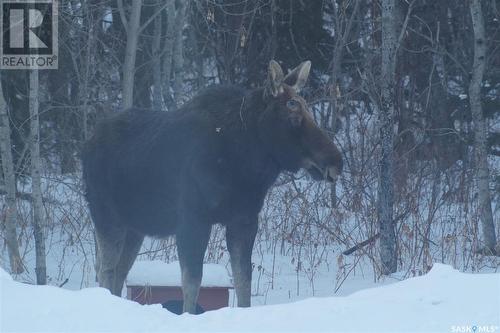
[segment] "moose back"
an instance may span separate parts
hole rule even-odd
[[[250,306],[252,269],[251,256],[256,233],[258,216],[267,192],[282,171],[296,172],[304,167],[315,180],[333,181],[342,169],[341,153],[327,136],[317,127],[309,113],[306,103],[298,94],[309,76],[310,61],[303,62],[286,76],[277,62],[270,61],[268,75],[263,88],[248,90],[232,86],[219,86],[206,89],[177,111],[170,112],[134,110],[124,111],[101,123],[85,147],[82,156],[86,194],[96,233],[98,255],[96,265],[97,276],[100,286],[107,288],[115,295],[120,295],[123,284],[146,235],[160,237],[175,236],[181,268],[184,303],[184,311],[194,313],[202,276],[203,260],[213,223],[220,223],[226,227],[226,235],[238,305],[243,307]]]

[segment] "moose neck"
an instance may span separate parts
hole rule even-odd
[[[231,153],[238,161],[239,167],[242,173],[252,182],[263,186],[267,188],[272,185],[282,170],[272,157],[266,148],[266,143],[261,140],[258,134],[259,119],[265,110],[266,106],[262,87],[257,89],[249,90],[242,94],[235,103],[231,103],[232,107],[226,110],[224,122],[231,124],[226,133],[233,144]]]
[[[223,149],[222,158],[228,160],[240,174],[242,178],[247,179],[249,183],[262,184],[268,186],[273,183],[281,171],[266,148],[266,143],[259,138],[259,120],[267,106],[264,97],[264,90],[260,88],[248,90],[235,86],[215,86],[206,89],[179,110],[179,114],[189,113],[196,118],[200,117],[200,113],[206,115],[209,126],[209,131],[221,139]]]

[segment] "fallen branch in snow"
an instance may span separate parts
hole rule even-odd
[[[349,255],[356,251],[373,242],[377,239],[378,239],[380,235],[381,234],[377,233],[376,234],[372,236],[366,240],[362,242],[357,244],[354,246],[343,252],[341,253],[344,255]]]
[[[366,240],[360,243],[359,243],[343,252],[341,253],[344,255],[349,255],[358,250],[372,243],[380,237],[380,235],[377,231],[377,233]],[[397,224],[403,220],[407,214],[407,212],[404,212],[400,214],[394,219],[394,223]],[[437,246],[437,244],[436,244],[429,239],[426,239],[430,242]],[[424,237],[426,236],[421,235]]]
[[[59,283],[59,286],[60,288],[64,286],[69,280],[67,277],[60,285]]]

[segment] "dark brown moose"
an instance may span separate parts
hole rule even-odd
[[[251,255],[257,228],[258,216],[267,192],[282,171],[296,172],[304,167],[315,180],[332,181],[342,170],[342,160],[340,152],[328,137],[318,128],[308,110],[305,100],[298,95],[309,74],[311,63],[307,60],[285,76],[278,62],[270,61],[267,78],[264,88],[248,90],[233,86],[218,86],[206,89],[178,110],[172,112],[148,111],[131,109],[120,113],[101,123],[83,151],[83,174],[86,187],[86,194],[96,233],[98,256],[96,266],[98,283],[116,295],[120,295],[124,281],[137,255],[145,236],[165,237],[175,234],[181,270],[185,312],[194,313],[202,276],[202,265],[212,225],[218,223],[224,225],[238,303],[240,307],[250,307],[252,266]]]

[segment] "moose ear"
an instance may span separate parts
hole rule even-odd
[[[279,95],[279,93],[283,92],[282,84],[284,76],[281,66],[274,60],[271,60],[269,64],[268,71],[268,76],[266,84],[266,93],[267,93],[275,97]]]
[[[310,71],[311,66],[311,62],[309,60],[303,62],[290,72],[284,79],[284,83],[290,86],[298,93],[305,85]]]

